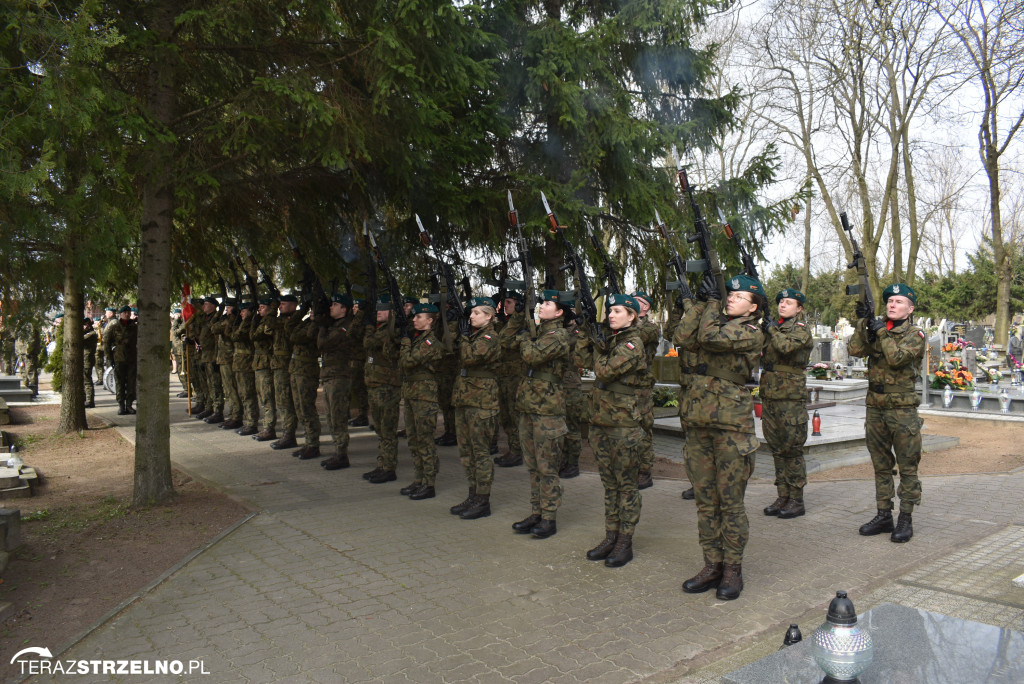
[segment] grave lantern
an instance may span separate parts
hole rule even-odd
[[[812,653],[815,661],[832,681],[847,682],[855,681],[860,674],[869,666],[873,658],[873,645],[871,637],[867,630],[857,624],[857,616],[852,602],[845,591],[837,591],[836,596],[830,603],[826,620],[812,635]]]

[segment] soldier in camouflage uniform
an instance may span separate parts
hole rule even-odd
[[[137,351],[137,323],[130,318],[131,308],[125,305],[119,312],[119,318],[109,325],[106,331],[105,340],[108,351],[108,358],[113,358],[116,388],[116,395],[119,406],[118,415],[136,414],[132,405],[136,397]]]
[[[334,294],[332,298],[328,317],[318,334],[318,347],[322,356],[321,380],[323,385],[328,422],[336,447],[336,454],[320,463],[327,470],[346,469],[350,465],[347,451],[349,440],[349,412],[351,389],[351,356],[354,346],[361,341],[363,332],[362,313],[356,316],[348,316],[353,304],[350,296]]]
[[[499,386],[499,422],[506,435],[508,451],[493,460],[500,467],[514,467],[523,464],[522,450],[519,432],[519,417],[516,411],[517,393],[525,371],[516,336],[525,324],[525,317],[522,311],[524,298],[521,293],[509,291],[502,304],[507,319],[499,332],[499,338],[503,354],[501,363],[496,368]]]
[[[438,468],[436,445],[433,438],[436,428],[438,409],[438,385],[434,369],[441,363],[444,351],[434,331],[434,325],[439,316],[439,309],[432,304],[417,304],[413,306],[412,336],[402,338],[400,344],[400,366],[404,374],[402,392],[406,410],[405,419],[409,448],[413,456],[414,470],[414,481],[399,492],[415,500],[435,497],[434,487]]]
[[[218,369],[224,399],[223,420],[221,427],[225,429],[236,429],[242,427],[242,407],[237,387],[234,365],[234,346],[233,333],[238,324],[237,300],[227,297],[224,302],[224,314],[211,324],[211,332],[215,336],[217,344],[216,364]],[[212,424],[216,422],[211,415],[205,422]]]
[[[397,434],[402,382],[402,375],[399,367],[400,331],[396,330],[392,316],[390,295],[385,294],[380,297],[376,307],[376,319],[374,327],[368,326],[364,336],[363,346],[366,356],[364,374],[373,421],[373,427],[379,438],[377,462],[377,467],[362,476],[371,483],[378,484],[397,480]]]
[[[763,367],[759,393],[763,404],[762,426],[765,439],[773,455],[778,499],[763,510],[765,515],[788,519],[804,515],[803,490],[806,484],[806,471],[803,450],[807,435],[806,380],[805,370],[813,345],[812,336],[804,321],[803,312],[804,294],[798,290],[787,288],[779,292],[776,298],[779,315],[778,321],[766,317],[762,326],[764,334]]]
[[[876,317],[860,303],[857,312],[859,320],[849,346],[850,355],[867,357],[868,388],[865,424],[867,446],[874,465],[877,514],[871,521],[860,527],[860,534],[868,536],[891,531],[891,542],[904,543],[913,537],[912,522],[913,507],[921,502],[921,483],[917,474],[921,453],[921,422],[917,410],[919,396],[915,388],[926,346],[925,333],[910,321],[916,305],[916,294],[907,284],[897,283],[886,288],[883,294],[886,310],[886,317]],[[897,493],[900,499],[900,512],[895,528],[892,519],[893,498]],[[899,490],[894,492],[893,467],[898,467],[900,478]]]
[[[564,438],[568,430],[566,424],[566,395],[563,388],[563,379],[571,361],[571,345],[569,332],[565,329],[564,318],[567,308],[565,303],[560,303],[558,290],[543,290],[537,312],[540,323],[532,337],[528,332],[519,332],[520,352],[527,369],[518,393],[519,399],[516,408],[520,415],[520,434],[524,457],[530,477],[531,515],[511,526],[516,532],[542,539],[557,533],[556,514],[563,498],[558,472],[562,462]]]
[[[275,403],[280,419],[283,433],[280,439],[271,443],[271,448],[279,450],[297,447],[295,436],[298,421],[292,393],[291,378],[289,370],[292,354],[291,334],[302,318],[305,312],[297,312],[298,300],[294,294],[285,294],[280,297],[279,313],[274,322],[273,353],[271,360],[271,368],[273,376]]]
[[[290,339],[292,344],[292,354],[289,368],[292,396],[297,415],[304,428],[304,446],[291,454],[301,460],[309,460],[320,457],[319,441],[321,430],[321,424],[316,405],[316,400],[320,374],[319,353],[317,347],[317,340],[320,327],[317,315],[312,315],[293,326]]]
[[[436,371],[438,387],[438,403],[441,414],[444,431],[442,435],[434,440],[438,446],[454,446],[458,445],[457,434],[457,421],[455,415],[455,409],[452,397],[454,387],[459,371],[459,357],[457,348],[453,348],[449,353],[447,349]]]
[[[566,421],[567,431],[563,445],[563,457],[559,475],[559,479],[571,479],[580,475],[579,462],[582,451],[582,443],[589,433],[589,394],[584,391],[581,374],[584,364],[592,363],[593,356],[589,346],[589,340],[572,315],[575,302],[569,299],[565,304],[567,318],[565,322],[570,344],[570,361],[563,375],[563,389],[566,399]]]
[[[276,430],[276,399],[274,389],[274,372],[272,367],[274,335],[276,325],[278,302],[272,295],[259,300],[258,316],[253,319],[251,338],[254,347],[253,364],[252,364],[261,416],[261,430],[252,438],[258,441],[269,441],[277,439]]]
[[[190,415],[197,416],[207,410],[206,404],[208,401],[206,379],[200,362],[201,356],[198,346],[204,318],[202,310],[204,300],[194,297],[190,302],[195,311],[185,323],[184,328],[185,336],[184,340],[185,358],[189,380],[192,386],[192,403],[188,410]]]
[[[358,412],[356,416],[349,421],[349,427],[369,427],[369,398],[365,374],[365,368],[367,353],[362,343],[353,345],[352,364],[352,403]],[[375,315],[375,310],[372,314],[365,299],[355,300],[353,311],[354,315],[362,311],[364,320],[369,324],[368,316]]]
[[[696,335],[700,362],[692,374],[687,423],[685,467],[695,491],[698,515],[698,534],[706,565],[697,575],[683,583],[683,590],[689,593],[700,593],[716,587],[718,600],[736,599],[742,591],[742,556],[749,534],[749,525],[744,506],[746,484],[753,470],[755,454],[759,444],[755,436],[752,395],[745,385],[754,370],[759,367],[763,336],[759,325],[765,302],[762,286],[757,280],[743,274],[727,280],[728,298],[723,307],[715,280],[707,273],[697,296],[699,301],[682,317],[676,335],[684,344]]]
[[[91,317],[85,317],[83,324],[83,372],[85,399],[85,408],[95,408],[94,393],[94,386],[92,376],[95,364],[98,335]]]
[[[585,554],[589,560],[604,560],[607,567],[620,567],[633,560],[632,539],[640,515],[641,499],[638,488],[639,461],[642,453],[644,436],[637,391],[646,386],[645,372],[646,356],[638,324],[639,304],[629,295],[616,294],[605,297],[610,330],[605,341],[593,338],[593,365],[596,381],[591,392],[591,441],[604,490],[605,540]]]
[[[102,385],[104,373],[107,367],[112,361],[106,357],[103,342],[103,335],[106,327],[116,315],[116,310],[112,307],[106,307],[103,316],[98,323],[97,329],[98,333],[98,340],[96,364],[97,383]]]
[[[468,338],[461,339],[458,347],[460,371],[454,385],[452,399],[456,415],[456,429],[460,437],[458,445],[461,462],[467,477],[470,493],[469,504],[457,514],[463,519],[476,519],[490,515],[490,497],[494,464],[489,453],[495,422],[498,417],[498,386],[495,368],[500,360],[501,349],[495,328],[496,310],[492,298],[474,297],[467,304],[472,331]]]
[[[641,426],[644,431],[644,446],[639,465],[639,489],[645,489],[653,486],[652,471],[654,462],[653,439],[654,410],[653,395],[655,380],[653,373],[653,363],[661,337],[661,328],[650,320],[650,297],[645,291],[637,291],[632,295],[641,308],[638,326],[644,346],[646,358],[646,366],[645,373],[647,386],[639,391],[637,397],[640,406]]]
[[[175,371],[183,390],[177,394],[178,398],[188,397],[187,384],[187,377],[185,365],[183,335],[185,322],[182,317],[180,308],[176,308],[172,310],[171,326],[170,331],[172,352],[175,363]]]
[[[679,392],[679,417],[684,443],[687,429],[687,414],[690,403],[690,387],[693,371],[699,363],[699,345],[695,335],[691,335],[685,340],[678,337],[678,324],[685,312],[689,310],[694,304],[694,300],[679,296],[676,300],[676,304],[670,316],[666,330],[666,336],[674,345],[678,354],[680,391]],[[690,486],[682,492],[681,497],[685,500],[691,500],[695,499],[694,488]]]
[[[206,397],[205,410],[195,417],[211,424],[223,422],[223,414],[224,398],[219,369],[217,365],[217,336],[213,331],[213,327],[220,317],[219,310],[219,302],[213,296],[208,296],[203,301],[203,312],[199,316],[201,320],[201,325],[198,330],[198,339],[200,348],[199,365],[206,381]]]
[[[240,304],[239,321],[230,332],[233,345],[232,369],[235,375],[235,383],[242,409],[242,426],[235,431],[242,436],[256,435],[258,414],[257,393],[253,368],[254,347],[251,340],[254,302],[244,302]]]

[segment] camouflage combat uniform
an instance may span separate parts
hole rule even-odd
[[[172,352],[175,362],[176,373],[183,390],[187,392],[187,378],[184,357],[184,344],[182,338],[184,327],[184,322],[183,317],[179,315],[171,324],[170,332]]]
[[[294,437],[298,421],[292,393],[291,380],[289,369],[292,355],[291,334],[297,324],[301,321],[303,313],[298,310],[288,313],[280,312],[274,322],[273,353],[271,361],[276,409],[280,417],[282,431],[282,440]]]
[[[353,345],[351,362],[352,366],[352,379],[351,402],[357,412],[357,419],[368,418],[369,400],[368,387],[365,375],[367,354],[361,340]],[[366,315],[374,316],[375,311],[367,311],[364,315],[364,321]],[[360,307],[361,312],[364,307]]]
[[[367,327],[363,344],[366,356],[364,375],[374,430],[379,438],[377,465],[383,471],[394,472],[397,467],[397,437],[399,410],[401,399],[402,376],[399,367],[399,341],[397,332],[390,321],[378,322],[373,328]]]
[[[908,320],[895,325],[889,320],[886,324],[887,328],[879,331],[875,342],[869,342],[866,333],[866,319],[860,319],[848,346],[850,355],[867,357],[869,387],[867,396],[865,425],[867,446],[874,466],[877,510],[892,510],[894,495],[900,496],[900,513],[912,513],[913,507],[921,503],[922,491],[917,471],[921,455],[921,421],[918,415],[919,396],[914,385],[920,371],[926,344],[924,332]],[[893,466],[898,467],[900,477],[899,492],[895,492],[892,472]]]
[[[455,414],[455,406],[452,398],[454,387],[459,371],[459,352],[457,345],[453,345],[453,350],[449,352],[445,351],[443,356],[437,368],[438,400],[439,409],[442,415],[442,420],[445,436],[457,435],[457,420]]]
[[[593,364],[596,380],[590,396],[591,418],[591,442],[604,490],[605,530],[621,535],[632,535],[640,517],[641,499],[638,488],[639,460],[645,443],[637,391],[645,386],[646,357],[640,331],[635,325],[609,334],[607,352],[594,349]]]
[[[200,362],[200,353],[197,346],[203,323],[202,321],[204,314],[200,311],[196,311],[186,322],[184,328],[186,335],[185,346],[189,377],[192,387],[192,400],[195,407],[205,410],[208,399],[206,378]],[[103,332],[105,336],[109,328]]]
[[[329,323],[321,328],[318,334],[317,345],[322,357],[321,378],[326,406],[328,426],[332,434],[338,457],[343,459],[347,457],[347,450],[349,442],[349,416],[351,385],[351,354],[354,346],[362,335],[362,312],[355,315],[337,319],[328,319]]]
[[[298,419],[303,424],[305,436],[304,441],[306,447],[319,449],[319,440],[321,432],[321,423],[316,406],[316,400],[320,374],[319,354],[317,348],[317,339],[320,327],[315,318],[311,317],[295,325],[291,332],[292,354],[289,369],[292,396]]]
[[[554,520],[562,498],[559,470],[562,464],[563,441],[567,432],[566,419],[566,394],[563,388],[563,379],[570,364],[570,335],[562,319],[545,320],[538,326],[536,338],[532,339],[525,335],[520,337],[520,353],[527,370],[520,386],[516,408],[519,413],[519,432],[523,450],[523,456],[530,475],[530,493],[531,512],[546,520]]]
[[[755,453],[759,445],[754,433],[753,400],[745,382],[759,365],[763,339],[756,317],[723,318],[721,303],[712,301],[694,303],[681,320],[675,338],[685,346],[696,336],[700,362],[691,375],[690,400],[686,415],[687,432],[685,466],[694,490],[698,513],[698,533],[706,564],[740,565],[749,534],[749,525],[744,506],[746,484],[753,470]]]
[[[649,477],[654,464],[653,435],[654,414],[653,393],[655,381],[653,373],[653,361],[656,355],[661,336],[661,330],[659,326],[651,321],[649,316],[645,316],[638,319],[638,329],[644,346],[646,365],[644,372],[645,386],[638,390],[637,397],[641,418],[641,426],[644,432],[644,444],[640,459],[639,470],[641,477]]]
[[[234,353],[234,343],[231,335],[238,323],[239,317],[237,313],[229,315],[224,315],[214,322],[211,329],[217,340],[217,352],[216,359],[224,401],[223,413],[224,417],[232,421],[237,421],[240,425],[243,417],[242,408],[233,367]]]
[[[409,447],[413,457],[414,467],[414,482],[430,487],[434,486],[438,469],[438,462],[434,434],[436,430],[438,407],[438,385],[434,369],[441,362],[444,351],[433,330],[425,332],[414,332],[414,339],[402,338],[400,350],[400,365],[404,374],[402,393],[406,408],[405,423]]]
[[[779,497],[803,501],[803,490],[806,484],[806,471],[803,449],[807,436],[806,379],[805,370],[813,345],[812,336],[801,313],[770,328],[764,342],[763,359],[764,372],[761,376],[759,392],[763,407],[762,426],[765,440],[772,452],[775,468],[775,483]]]
[[[248,315],[244,320],[240,319],[231,331],[231,338],[233,342],[233,353],[232,369],[235,375],[236,387],[242,409],[242,422],[244,427],[254,429],[257,423],[258,415],[257,393],[253,368],[254,347],[251,341],[252,323],[252,316]]]
[[[677,351],[680,374],[679,379],[680,388],[679,397],[679,418],[684,440],[687,428],[687,415],[690,403],[690,387],[693,375],[699,362],[699,346],[695,333],[695,325],[699,321],[699,317],[692,319],[693,327],[684,339],[680,332],[681,328],[677,325],[682,319],[683,314],[696,304],[693,299],[684,299],[683,309],[675,308],[673,312],[673,317],[678,316],[674,322],[670,320],[668,328],[675,331],[671,340]]]
[[[93,372],[96,361],[96,353],[98,338],[98,333],[91,324],[85,330],[83,321],[83,373],[85,400],[86,405],[94,405],[94,393]]]
[[[495,367],[498,378],[499,394],[499,422],[506,435],[510,460],[517,460],[521,458],[522,450],[519,432],[519,418],[516,412],[517,393],[525,371],[525,365],[519,352],[519,346],[516,335],[525,325],[525,313],[515,311],[501,327],[498,333],[502,351],[502,362]]]
[[[563,375],[563,389],[565,396],[567,432],[563,442],[563,451],[562,468],[571,467],[578,467],[583,441],[589,434],[589,396],[583,387],[581,372],[585,364],[592,364],[592,355],[589,350],[589,342],[577,325],[571,324],[567,329],[570,346],[570,361]]]
[[[254,373],[257,397],[261,416],[261,429],[267,433],[275,433],[277,424],[276,407],[276,399],[274,389],[274,373],[272,368],[274,333],[277,315],[276,309],[270,316],[253,318],[251,337],[254,349],[252,368]]]
[[[495,369],[501,358],[501,349],[497,333],[492,322],[461,340],[458,348],[460,369],[455,381],[452,394],[460,459],[465,472],[470,489],[475,491],[477,496],[489,496],[493,479],[494,464],[489,451],[499,410],[497,375]]]
[[[119,404],[129,408],[136,398],[137,354],[137,337],[138,327],[135,321],[130,320],[126,323],[116,319],[105,331],[105,342],[109,351],[109,356],[113,359],[116,388],[116,396]]]
[[[219,312],[215,310],[208,314],[202,313],[196,315],[202,319],[202,324],[199,328],[200,363],[206,383],[206,400],[203,407],[217,414],[222,414],[224,405],[224,397],[219,368],[217,364],[218,337],[213,331],[213,327],[220,318]]]

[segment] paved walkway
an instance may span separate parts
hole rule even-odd
[[[1001,563],[1021,574],[1024,513],[1024,473],[924,478],[924,504],[915,515],[915,539],[905,546],[857,535],[857,527],[874,514],[872,481],[814,482],[807,491],[808,515],[788,522],[762,516],[759,509],[775,498],[771,481],[751,481],[747,496],[752,532],[744,563],[745,592],[733,603],[681,592],[680,583],[701,567],[693,503],[679,499],[682,483],[662,480],[644,493],[633,563],[618,570],[585,560],[583,553],[603,537],[602,489],[596,473],[567,481],[557,536],[542,541],[514,534],[509,525],[529,513],[526,469],[497,469],[491,517],[473,522],[454,518],[446,509],[466,496],[456,448],[442,448],[437,499],[413,502],[397,493],[410,480],[411,460],[402,440],[398,482],[372,486],[359,476],[374,466],[376,439],[365,429],[353,430],[350,469],[332,472],[184,416],[184,400],[172,400],[171,453],[175,464],[260,508],[260,513],[70,649],[63,659],[201,659],[216,682],[504,682],[716,681],[721,674],[777,647],[788,623],[800,618],[808,636],[836,589],[847,589],[861,611],[894,596],[890,589],[901,577],[909,604],[931,590],[941,597],[980,602],[977,617],[1022,627],[1024,602],[984,598],[1001,590],[999,581],[974,585],[968,581],[990,551],[1001,551]],[[122,426],[130,439],[134,417],[119,417],[104,391],[96,413]],[[170,677],[129,676],[125,681],[170,681]]]

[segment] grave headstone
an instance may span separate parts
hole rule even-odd
[[[968,348],[963,351],[963,366],[976,378],[978,369],[977,362],[977,350],[972,348]]]
[[[845,366],[849,366],[849,356],[846,341],[841,337],[832,341],[831,346],[831,356],[834,363],[839,363]]]
[[[977,327],[966,330],[963,336],[965,343],[968,342],[972,343],[975,348],[979,348],[983,346],[985,342],[986,330],[982,327]]]

